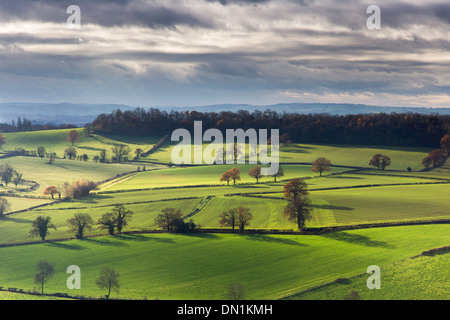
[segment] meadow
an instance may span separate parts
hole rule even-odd
[[[342,299],[354,286],[364,299],[445,298],[449,285],[441,285],[434,295],[431,287],[437,282],[431,282],[426,290],[406,294],[407,286],[394,286],[409,269],[415,275],[409,279],[427,287],[427,277],[422,277],[425,269],[438,279],[447,275],[444,266],[449,254],[443,254],[428,260],[423,257],[407,260],[422,251],[448,245],[450,241],[449,224],[432,224],[369,228],[330,232],[318,235],[300,235],[205,233],[181,234],[164,233],[155,223],[155,217],[168,207],[179,209],[186,220],[192,220],[200,229],[230,229],[219,224],[220,214],[238,206],[249,207],[253,217],[247,230],[283,230],[298,231],[295,223],[285,218],[283,212],[287,203],[283,194],[283,186],[293,178],[303,178],[308,186],[312,212],[307,228],[319,228],[386,223],[449,221],[449,199],[443,195],[450,193],[450,172],[448,163],[434,170],[422,171],[420,161],[430,150],[423,148],[400,148],[293,144],[281,147],[280,156],[285,175],[274,182],[273,177],[264,177],[258,182],[247,174],[254,165],[173,166],[170,162],[171,142],[141,160],[118,163],[97,163],[91,160],[101,149],[110,150],[115,144],[128,144],[133,152],[137,148],[147,150],[161,138],[94,134],[75,143],[76,151],[89,154],[89,161],[58,159],[51,165],[46,158],[15,156],[0,157],[0,164],[9,163],[28,180],[16,187],[12,184],[0,188],[0,195],[11,203],[10,213],[0,220],[0,286],[34,290],[34,271],[37,261],[46,259],[55,263],[57,272],[48,284],[47,291],[97,297],[103,294],[94,284],[102,266],[113,266],[121,275],[122,288],[117,297],[139,299],[225,299],[227,288],[236,281],[246,286],[248,299],[320,299],[325,298]],[[107,231],[96,226],[88,232],[86,240],[75,240],[66,222],[77,213],[88,213],[95,222],[117,204],[122,204],[134,212],[132,220],[124,230],[130,234],[108,236]],[[0,150],[5,154],[20,147],[29,150],[41,145],[61,156],[70,143],[66,142],[67,130],[4,134],[7,143]],[[48,186],[69,182],[81,178],[101,183],[88,197],[62,201],[43,196],[43,190]],[[385,292],[370,293],[363,285],[365,268],[374,264],[379,265],[388,274]],[[39,216],[49,216],[57,229],[51,229],[46,242],[28,237],[32,221]],[[65,268],[73,264],[81,266],[83,274],[83,289],[74,293],[67,290]],[[367,163],[375,153],[388,154],[393,164],[385,171],[371,169]],[[333,166],[321,176],[311,170],[311,162],[321,155],[330,159]],[[234,185],[219,181],[221,174],[234,166],[241,170],[241,180]],[[18,294],[0,292],[0,299],[16,299]],[[332,284],[337,278],[351,278],[348,285]],[[39,184],[32,190],[26,190],[34,183]]]
[[[449,225],[428,225],[367,229],[332,233],[318,236],[303,236],[216,234],[159,234],[114,236],[1,248],[0,255],[2,262],[0,281],[5,286],[14,286],[29,290],[35,289],[32,276],[37,262],[43,259],[55,263],[56,274],[47,284],[47,292],[67,292],[65,270],[70,265],[79,265],[83,273],[82,288],[76,294],[97,297],[105,293],[94,285],[102,266],[113,266],[121,276],[122,287],[119,293],[113,293],[112,297],[143,299],[174,299],[178,300],[215,299],[226,299],[227,287],[236,281],[245,285],[248,299],[279,299],[313,287],[332,282],[339,278],[363,274],[369,265],[385,266],[432,248],[448,243]]]

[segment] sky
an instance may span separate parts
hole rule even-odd
[[[230,103],[264,105],[280,103],[352,103],[387,106],[450,107],[450,2],[446,0],[417,1],[301,0],[123,0],[105,1],[70,0],[12,1],[0,0],[0,102],[95,103],[110,103],[137,106],[192,106]],[[366,10],[371,5],[376,5],[381,9],[379,29],[368,28],[367,24],[373,13]],[[70,4],[80,7],[80,29],[73,29],[72,12],[66,13]]]

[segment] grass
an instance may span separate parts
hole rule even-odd
[[[59,130],[53,130],[10,133],[3,133],[6,143],[2,148],[2,152],[13,152],[17,148],[22,148],[29,151],[35,150],[40,146],[45,147],[46,151],[54,151],[61,159],[64,155],[64,150],[71,145],[67,140],[67,133],[74,129],[61,129]],[[142,148],[145,152],[152,147],[161,138],[157,137],[146,137],[118,135],[98,135],[94,134],[86,139],[81,129],[75,129],[79,132],[81,139],[73,145],[77,150],[78,155],[87,154],[91,159],[95,156],[99,154],[102,149],[105,149],[111,157],[111,149],[114,145],[121,144],[126,144],[131,148],[132,152],[130,156],[134,157],[134,152],[136,148]]]
[[[254,165],[215,165],[213,166],[205,166],[178,168],[141,172],[126,179],[122,179],[116,183],[112,183],[108,184],[104,187],[100,186],[101,191],[128,190],[136,189],[164,187],[179,186],[202,185],[222,185],[226,186],[227,182],[220,182],[220,178],[224,172],[229,170],[234,167],[239,168],[240,172],[241,180],[236,182],[239,184],[244,183],[256,183],[256,180],[248,175],[248,171],[254,167]],[[281,179],[292,179],[302,177],[312,177],[318,174],[311,171],[311,167],[302,165],[289,165],[283,166],[285,174]],[[260,183],[274,182],[272,177],[266,177],[259,179]],[[345,169],[340,168],[332,168],[332,172],[340,172]],[[233,181],[230,181],[230,185],[233,185]]]
[[[43,258],[55,263],[56,274],[45,289],[51,292],[69,292],[65,286],[67,266],[75,264],[82,268],[82,290],[75,295],[96,296],[103,294],[94,284],[102,266],[112,266],[121,274],[122,288],[119,294],[121,298],[198,299],[224,299],[229,285],[238,281],[246,287],[249,299],[276,299],[294,295],[300,299],[341,299],[354,287],[364,299],[444,299],[448,296],[449,284],[439,279],[448,279],[448,254],[407,259],[425,250],[446,245],[450,240],[450,225],[422,225],[365,229],[329,233],[315,236],[286,235],[190,234],[160,234],[105,236],[107,232],[96,227],[87,233],[89,239],[42,243],[28,236],[32,221],[39,215],[50,216],[58,230],[52,230],[47,239],[53,240],[73,237],[66,224],[67,219],[78,213],[89,213],[95,222],[115,204],[123,204],[135,214],[124,231],[142,232],[156,228],[154,218],[166,207],[180,209],[185,216],[191,214],[206,196],[213,196],[202,209],[189,217],[204,228],[218,228],[220,213],[237,206],[249,207],[253,215],[249,228],[260,229],[296,229],[295,223],[286,220],[283,216],[285,201],[282,194],[284,184],[292,178],[303,177],[309,186],[313,210],[308,226],[315,227],[426,220],[448,218],[450,184],[437,184],[450,181],[450,173],[447,163],[435,170],[419,172],[421,159],[429,153],[427,148],[294,144],[281,148],[279,157],[285,171],[284,181],[274,183],[272,177],[263,178],[258,185],[247,173],[254,165],[226,165],[170,168],[144,161],[170,163],[173,144],[169,143],[140,162],[105,164],[59,159],[52,165],[46,164],[47,160],[34,157],[12,157],[0,159],[0,164],[9,163],[27,179],[40,183],[36,191],[28,192],[18,190],[31,184],[0,187],[0,193],[10,192],[21,197],[7,197],[13,211],[25,209],[41,204],[51,204],[40,208],[9,215],[0,220],[0,244],[13,245],[0,248],[0,286],[36,290],[33,281],[36,263]],[[13,151],[17,146],[31,151],[41,145],[61,156],[69,144],[66,140],[68,130],[47,131],[4,134],[7,143],[1,151]],[[49,199],[38,199],[45,187],[80,178],[101,181],[129,172],[102,185],[99,192],[82,199],[54,203]],[[146,151],[160,138],[114,135],[94,135],[75,143],[79,154],[87,153],[91,159],[103,149],[110,151],[112,146],[120,143],[129,145],[133,151],[139,147]],[[383,290],[368,292],[364,288],[366,275],[356,277],[373,264],[382,266]],[[376,152],[391,156],[393,170],[381,171],[368,168],[368,161]],[[310,170],[311,166],[297,163],[310,163],[323,155],[336,166],[322,178]],[[234,166],[240,167],[242,180],[236,186],[218,182],[222,173]],[[353,280],[300,295],[295,294],[345,277]],[[32,298],[0,291],[0,299]],[[135,172],[145,164],[148,171]],[[367,168],[363,170],[351,170],[349,166]],[[419,289],[407,291],[415,283]],[[242,193],[254,194],[245,198]],[[37,244],[25,244],[31,240]]]
[[[67,225],[67,219],[71,218],[77,213],[88,213],[96,223],[99,218],[104,214],[112,210],[111,206],[72,209],[66,210],[55,210],[53,206],[50,206],[37,210],[9,215],[0,220],[0,244],[23,243],[34,241],[40,241],[40,238],[31,239],[28,234],[31,229],[32,221],[39,216],[50,216],[53,224],[56,226],[57,230],[50,229],[49,234],[46,239],[63,239],[75,236],[71,234]],[[165,201],[150,203],[145,203],[133,205],[127,205],[126,208],[134,212],[132,221],[124,231],[139,231],[157,228],[154,221],[155,217],[162,212],[160,211],[167,207],[172,207],[176,209],[180,209],[184,215],[188,214],[193,211],[201,199],[192,199],[193,200]],[[106,230],[98,229],[98,226],[94,226],[93,230],[86,233],[88,235],[107,235]]]
[[[380,222],[409,221],[420,220],[445,219],[449,219],[448,204],[448,200],[441,195],[450,193],[450,185],[440,185],[404,186],[393,186],[369,188],[322,191],[317,191],[311,192],[311,198],[314,203],[318,199],[325,202],[317,206],[332,210],[337,225],[345,225]],[[310,226],[318,226],[313,221]]]
[[[369,167],[369,162],[373,155],[380,153],[389,156],[393,162],[388,169],[401,170],[405,170],[410,167],[414,170],[422,169],[421,161],[431,150],[427,148],[407,147],[366,146],[344,145],[303,144],[292,144],[288,146],[280,148],[280,162],[306,162],[311,163],[319,157],[325,157],[330,160],[333,165],[364,167]]]
[[[429,148],[409,147],[364,146],[346,145],[303,144],[294,143],[287,146],[281,147],[279,151],[280,163],[311,163],[319,157],[325,157],[331,161],[333,165],[364,167],[369,167],[369,162],[373,155],[380,153],[389,156],[392,161],[392,165],[388,168],[398,170],[405,170],[410,166],[414,171],[422,169],[421,160],[431,151]],[[164,163],[172,162],[172,152],[177,143],[170,143],[165,145],[156,152],[145,158],[146,160]],[[208,145],[204,143],[203,149]]]
[[[33,282],[36,263],[41,260],[47,260],[55,264],[56,273],[46,286],[46,292],[66,292],[67,267],[74,264],[80,266],[82,274],[82,289],[75,294],[87,296],[98,296],[105,294],[94,285],[100,270],[103,266],[113,266],[120,275],[122,287],[118,296],[124,298],[135,298],[191,300],[202,299],[224,299],[229,285],[234,282],[240,282],[247,288],[247,299],[276,299],[297,293],[316,286],[331,282],[338,278],[355,276],[364,272],[369,265],[385,266],[432,248],[448,244],[450,232],[449,225],[427,225],[370,229],[340,232],[319,236],[232,235],[217,234],[189,235],[163,234],[107,237],[23,246],[0,248],[0,257],[2,264],[0,271],[0,282],[4,286],[14,286],[28,290],[37,289]]]
[[[65,182],[71,183],[73,180],[83,178],[96,182],[105,180],[120,174],[137,170],[137,166],[129,164],[103,164],[91,162],[86,162],[74,160],[59,159],[53,164],[48,164],[46,159],[42,159],[35,157],[20,157],[0,159],[0,164],[9,163],[14,169],[23,174],[23,179],[38,182],[40,186],[35,190],[25,194],[29,194],[41,196],[47,186],[55,185],[56,186]],[[6,187],[0,187],[0,190],[9,191],[16,191],[15,186],[11,183]],[[18,185],[19,189],[25,187],[22,185]]]
[[[450,288],[448,284],[450,273],[448,266],[450,263],[450,256],[448,252],[445,254],[440,254],[432,256],[422,256],[414,258],[410,258],[387,265],[381,268],[381,288],[377,290],[368,290],[366,282],[369,275],[363,275],[337,283],[328,285],[324,287],[292,296],[290,299],[297,300],[342,300],[352,291],[356,291],[363,300],[450,300]]]

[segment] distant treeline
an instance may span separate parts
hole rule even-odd
[[[109,114],[101,114],[93,121],[92,126],[97,133],[115,133],[135,135],[170,135],[175,129],[184,128],[193,131],[193,121],[203,121],[203,129],[216,128],[225,133],[225,129],[280,129],[280,135],[287,134],[292,142],[303,143],[358,144],[367,145],[414,146],[433,147],[439,146],[440,139],[446,134],[450,132],[450,116],[433,114],[428,115],[411,113],[403,114],[390,113],[345,115],[281,113],[272,110],[248,112],[243,110],[236,112],[205,112],[187,111],[183,112],[175,111],[168,112],[153,108],[146,110],[139,108],[132,111],[125,111],[117,110]]]
[[[24,117],[22,118],[19,116],[16,121],[12,119],[11,123],[0,123],[0,132],[24,132],[29,131],[48,130],[57,129],[74,128],[77,126],[70,124],[63,124],[57,125],[49,123],[50,124],[36,124]]]

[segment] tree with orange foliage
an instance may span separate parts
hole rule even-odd
[[[54,195],[57,194],[59,194],[58,188],[54,186],[51,186],[47,187],[44,191],[43,195],[45,196],[47,195],[51,195],[52,199],[54,199]]]
[[[446,134],[441,140],[440,143],[441,147],[448,156],[450,153],[450,134]]]
[[[220,179],[220,182],[226,181],[227,183],[228,186],[231,179],[232,179],[231,174],[231,172],[229,171],[225,171],[227,172],[223,173]]]
[[[70,130],[67,136],[67,141],[70,142],[74,147],[75,142],[79,141],[80,139],[80,135],[77,130]]]

